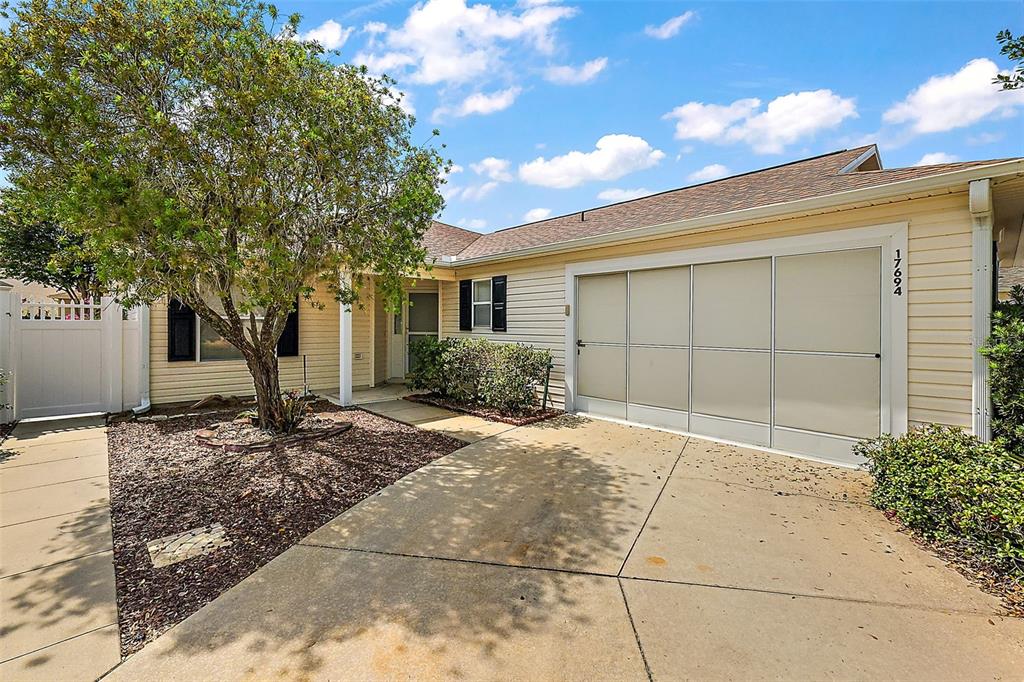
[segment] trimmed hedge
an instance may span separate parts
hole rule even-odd
[[[956,427],[930,425],[897,437],[887,435],[855,445],[855,452],[867,458],[868,468],[876,481],[871,495],[873,504],[882,510],[892,512],[901,523],[928,539],[956,545],[964,554],[1002,572],[1024,577],[1024,465],[1007,455],[999,443],[983,443]]]
[[[472,405],[490,407],[509,414],[522,413],[536,406],[538,389],[543,387],[552,358],[551,351],[517,343],[497,343],[481,338],[449,338],[441,340],[430,338],[418,341],[412,349],[416,369],[410,384],[413,388],[425,389],[442,397]]]
[[[990,387],[994,413],[992,421],[993,435],[1014,456],[1024,459],[1024,287],[1017,285],[1012,288],[1010,300],[996,304],[992,320],[992,335],[980,352],[988,359],[990,370]]]

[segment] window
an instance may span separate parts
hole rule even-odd
[[[484,280],[473,280],[473,287],[472,310],[473,312],[473,327],[491,327],[491,279]]]
[[[226,340],[210,325],[197,316],[196,321],[197,335],[198,335],[196,360],[200,362],[210,362],[232,360],[244,360],[241,352]],[[249,334],[249,323],[247,319],[243,322],[247,335]],[[257,328],[261,327],[263,318],[257,318]]]

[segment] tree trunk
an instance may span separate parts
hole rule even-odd
[[[266,356],[247,359],[247,364],[254,381],[257,404],[258,419],[260,428],[280,433],[284,428],[284,407],[281,394],[278,370],[278,361],[275,354],[271,353]]]

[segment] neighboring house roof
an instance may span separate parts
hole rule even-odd
[[[1009,292],[1013,286],[1018,285],[1024,286],[1024,266],[1014,266],[1010,267],[999,267],[998,292]]]
[[[874,144],[823,155],[709,182],[509,228],[469,239],[461,251],[441,254],[461,260],[490,256],[639,228],[716,215],[805,199],[816,198],[847,191],[885,185],[1003,161],[1009,159],[960,162],[907,168],[881,169]]]
[[[443,256],[453,256],[461,252],[482,236],[481,234],[437,221],[433,221],[431,226],[424,235],[422,243],[428,254],[428,258],[440,260]]]

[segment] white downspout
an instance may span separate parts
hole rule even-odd
[[[351,306],[339,303],[339,375],[340,379],[339,394],[339,402],[344,406],[352,405],[352,313]],[[348,283],[348,274],[339,273],[343,285]]]
[[[983,441],[991,440],[991,411],[988,361],[978,351],[984,345],[991,333],[992,295],[993,225],[993,206],[990,179],[980,179],[969,183],[969,207],[972,218],[972,344],[973,357],[972,386],[973,434]]]
[[[138,336],[139,354],[139,371],[138,375],[140,404],[132,409],[135,414],[144,414],[151,409],[150,394],[150,308],[147,304],[138,308],[138,316],[139,332]]]

